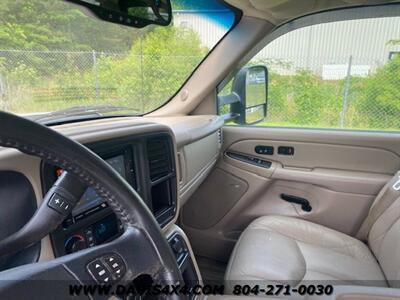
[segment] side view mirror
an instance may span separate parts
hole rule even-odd
[[[267,114],[268,80],[268,71],[266,67],[261,65],[255,66],[243,67],[236,75],[233,81],[231,94],[219,97],[218,101],[220,106],[223,105],[230,104],[230,111],[231,119],[236,123],[242,125],[252,125],[260,122],[264,120]]]
[[[65,0],[65,1],[76,4],[82,7],[91,14],[105,21],[133,27],[141,28],[153,24],[164,26],[170,25],[172,18],[172,9],[170,0]]]

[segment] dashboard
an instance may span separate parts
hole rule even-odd
[[[172,137],[167,133],[155,133],[135,137],[115,139],[105,142],[99,142],[86,145],[101,157],[138,192],[159,223],[161,227],[166,226],[175,216],[177,209],[177,181],[174,150]],[[122,225],[108,206],[107,202],[89,186],[71,213],[59,228],[50,235],[55,255],[60,256],[98,245],[113,239],[122,233]],[[42,175],[43,189],[46,193],[62,173],[62,169],[57,166],[42,163]]]
[[[219,116],[199,116],[153,117],[126,117],[94,120],[54,126],[53,129],[88,147],[113,167],[139,194],[157,220],[167,239],[180,229],[175,224],[178,218],[180,208],[200,185],[210,172],[220,156],[221,144],[221,128],[224,122]],[[40,242],[10,258],[4,263],[0,261],[0,270],[37,261],[45,261],[86,248],[105,243],[114,239],[122,233],[120,223],[106,203],[89,187],[76,207],[59,228]],[[0,240],[20,229],[31,217],[42,203],[43,197],[63,171],[57,166],[47,164],[39,158],[22,153],[14,149],[0,147]],[[182,231],[179,236],[185,236]],[[190,247],[187,238],[185,242]]]

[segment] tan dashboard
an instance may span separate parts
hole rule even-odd
[[[204,115],[206,116],[187,116],[163,117],[119,118],[105,119],[81,123],[68,124],[55,127],[55,129],[72,138],[82,143],[89,143],[116,138],[122,136],[143,134],[159,130],[164,126],[172,132],[175,139],[177,157],[176,157],[178,177],[178,186],[180,205],[181,207],[206,177],[214,166],[220,154],[222,144],[221,129],[225,121],[220,117]]]
[[[220,129],[223,124],[223,120],[215,116],[180,116],[176,117],[125,117],[104,119],[75,123],[66,124],[53,127],[53,129],[83,144],[88,144],[128,137],[142,136],[159,132],[168,133],[172,136],[176,166],[178,203],[175,217],[163,229],[166,233],[170,231],[178,216],[180,207],[196,189],[205,178],[218,159],[221,149]],[[37,200],[37,204],[40,205],[43,197],[41,170],[41,160],[35,157],[30,156],[13,149],[0,148],[0,171],[15,171],[23,174],[30,182]],[[47,260],[55,258],[49,237],[43,239],[40,255],[40,260]]]

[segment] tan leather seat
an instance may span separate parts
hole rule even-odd
[[[350,284],[355,285],[400,287],[400,190],[400,171],[382,190],[378,195],[371,208],[369,214],[360,231],[357,239],[326,227],[303,220],[290,217],[278,216],[268,216],[259,218],[252,222],[242,234],[234,249],[229,262],[225,277],[227,285],[242,284],[289,282],[293,285],[315,281],[320,281],[333,284]]]

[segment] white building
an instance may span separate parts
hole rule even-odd
[[[197,32],[199,35],[203,45],[204,46],[210,49],[223,37],[227,30],[227,29],[224,25],[228,23],[230,18],[233,14],[229,11],[217,10],[202,10],[198,11],[184,10],[180,10],[178,11],[174,11],[174,15],[173,20],[175,26],[178,26],[190,28]],[[216,22],[213,20],[222,20],[222,22]]]
[[[335,80],[344,78],[347,74],[350,57],[352,61],[351,74],[355,76],[365,76],[375,71],[377,67],[384,65],[392,57],[400,52],[400,45],[393,45],[388,42],[392,40],[400,39],[400,17],[389,17],[387,18],[380,18],[344,21],[315,25],[297,29],[282,36],[273,41],[258,54],[254,59],[269,62],[268,66],[278,72],[284,74],[292,74],[297,69],[307,69],[312,71],[327,80]],[[219,11],[209,12],[177,11],[174,15],[174,21],[177,26],[189,27],[198,32],[204,46],[211,48],[223,35],[225,31],[224,27],[216,23],[209,22],[209,15],[214,14],[213,18],[224,18],[226,13]],[[282,64],[270,63],[272,61],[284,62]]]

